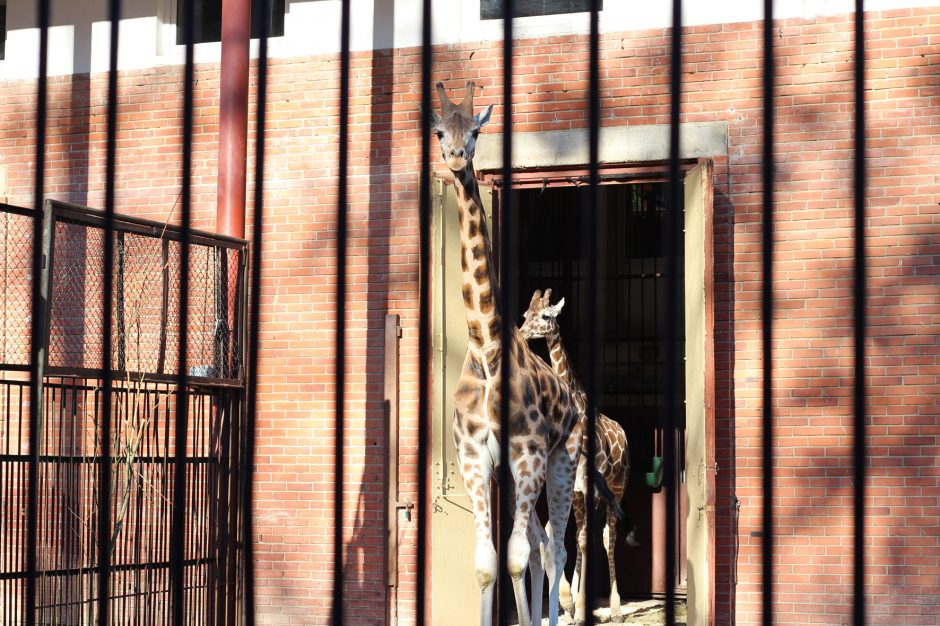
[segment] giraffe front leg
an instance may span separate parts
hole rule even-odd
[[[475,571],[478,584],[480,588],[480,626],[492,626],[494,599],[494,593],[498,567],[498,557],[492,541],[489,509],[487,508],[481,512],[482,502],[471,496],[471,503],[474,507],[474,513],[476,529],[475,564]],[[489,499],[489,489],[485,489],[487,503]]]
[[[564,544],[564,535],[571,509],[574,480],[575,463],[564,448],[554,451],[550,457],[546,483],[546,492],[549,510],[549,521],[553,550],[552,568],[549,579],[549,620],[551,626],[555,626],[558,621],[558,611],[560,596],[560,582],[563,576],[567,553]]]
[[[491,476],[493,468],[487,461],[487,456],[479,449],[481,444],[472,438],[461,438],[462,431],[457,425],[464,416],[456,411],[454,430],[462,476],[474,518],[475,536],[474,566],[477,582],[480,588],[480,626],[492,626],[495,585],[498,568],[498,558],[493,542],[491,504]]]
[[[521,493],[517,488],[517,495],[512,532],[509,539],[507,553],[507,563],[515,598],[519,622],[519,626],[531,626],[528,603],[525,588],[525,572],[531,556],[529,523],[531,514],[534,510],[535,502],[535,497]],[[540,565],[538,575],[542,576]]]
[[[617,527],[617,518],[612,514],[608,513],[607,518],[607,524],[604,530],[603,538],[605,551],[607,555],[610,586],[609,606],[610,608],[611,622],[619,623],[623,621],[620,598],[617,583],[615,555],[616,549]]]

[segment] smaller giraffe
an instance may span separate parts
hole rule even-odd
[[[564,305],[563,297],[554,307],[550,303],[551,289],[546,289],[544,296],[538,290],[533,295],[520,330],[526,340],[545,338],[549,348],[551,364],[555,372],[571,387],[582,421],[586,420],[586,397],[583,389],[575,377],[561,338],[557,318]],[[627,485],[630,468],[628,443],[623,429],[616,421],[598,412],[596,430],[598,439],[596,453],[595,466],[618,504],[622,498]],[[584,586],[578,583],[584,580],[584,554],[587,544],[586,512],[585,507],[588,471],[586,454],[579,459],[573,498],[573,507],[577,528],[578,547],[576,564],[570,587],[566,579],[562,581],[561,601],[565,609],[574,617],[576,622],[583,620],[586,602]],[[604,537],[604,546],[607,553],[611,591],[609,602],[612,622],[622,621],[620,599],[616,581],[615,550],[617,534],[617,516],[612,508],[608,508]],[[624,540],[629,546],[638,546],[632,527]],[[585,424],[581,430],[586,439],[587,431]],[[578,602],[572,601],[572,593],[577,594]],[[582,449],[587,450],[587,441],[582,442]]]

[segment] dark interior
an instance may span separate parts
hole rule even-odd
[[[622,597],[647,597],[664,592],[663,582],[654,583],[654,562],[666,558],[654,546],[654,533],[665,533],[662,520],[653,528],[653,507],[663,507],[663,490],[647,485],[647,472],[652,472],[655,456],[660,456],[664,415],[665,346],[667,291],[664,239],[666,183],[635,183],[602,185],[598,194],[598,261],[601,316],[599,365],[601,394],[597,402],[599,409],[625,427],[631,453],[631,475],[623,505],[637,530],[640,547],[628,547],[621,540],[630,523],[621,523],[617,554],[619,587]],[[563,296],[567,302],[559,318],[563,340],[577,372],[585,372],[584,328],[589,316],[586,268],[587,254],[581,240],[583,212],[587,202],[587,186],[567,185],[520,190],[518,200],[518,300],[520,308],[514,319],[518,325],[534,290],[551,288],[553,304]],[[598,559],[598,593],[606,596],[609,591],[603,546],[599,540],[594,558]],[[684,428],[684,369],[679,362],[677,381],[680,428]],[[684,305],[679,303],[676,329],[681,359],[684,340]],[[569,573],[573,568],[575,551],[573,523],[569,527]],[[530,346],[548,362],[545,341],[532,341]],[[685,585],[680,574],[676,582],[680,592]],[[677,551],[680,564],[684,563],[684,551]]]

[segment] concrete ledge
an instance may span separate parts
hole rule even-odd
[[[588,162],[588,129],[513,133],[513,169],[586,166]],[[664,161],[669,158],[669,125],[646,125],[601,128],[599,152],[600,164],[610,164]],[[680,133],[680,159],[728,156],[728,126],[726,122],[682,123]],[[502,134],[488,134],[484,131],[478,140],[474,160],[475,169],[479,172],[498,170],[502,168]]]

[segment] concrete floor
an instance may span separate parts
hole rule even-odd
[[[622,604],[623,621],[620,623],[626,626],[660,626],[664,624],[665,614],[665,602],[661,600],[641,600],[639,601],[627,601]],[[676,619],[675,626],[686,626],[687,615],[686,610],[686,604],[684,600],[679,600],[676,607]],[[611,623],[610,616],[610,611],[608,607],[604,606],[595,610],[595,623],[600,624]],[[567,614],[563,614],[558,623],[568,625],[574,623]],[[548,626],[548,619],[544,618],[542,622],[543,626]]]

